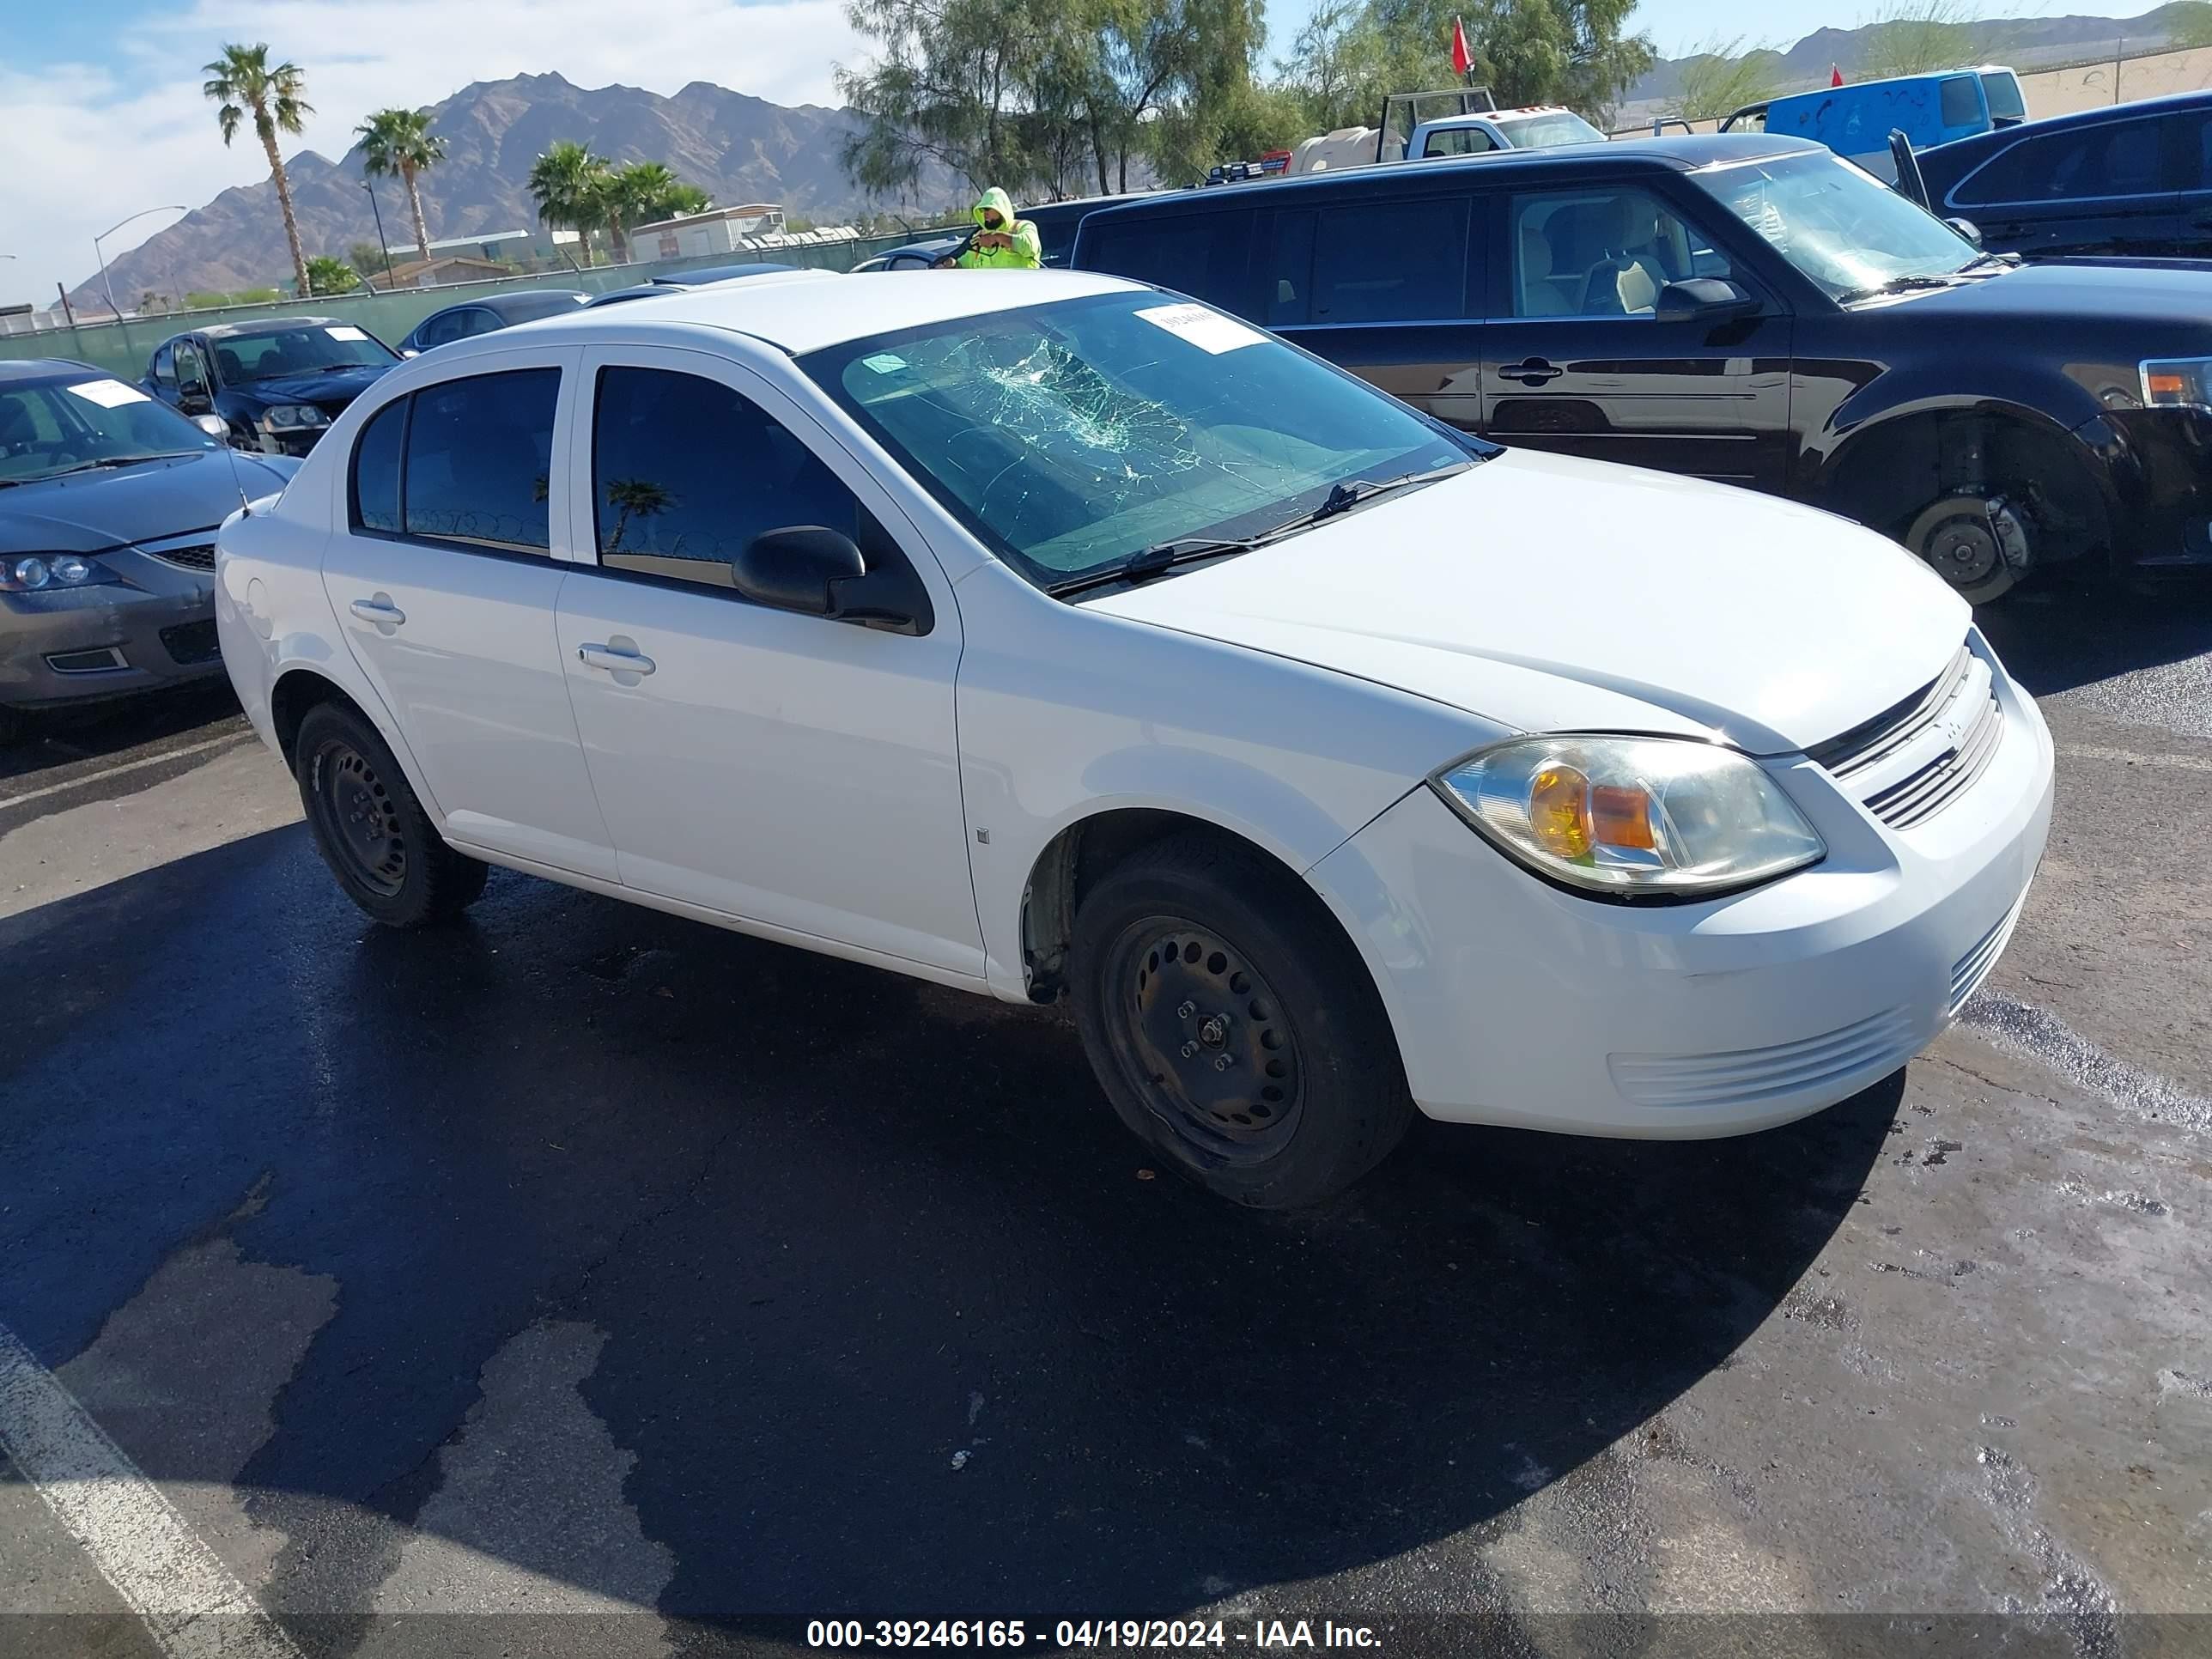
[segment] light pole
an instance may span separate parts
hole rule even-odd
[[[112,312],[118,321],[123,315],[113,296],[100,245],[106,235],[112,234],[137,219],[157,212],[168,211],[190,212],[190,209],[183,204],[169,204],[146,209],[134,214],[94,238],[96,258],[99,261],[105,291]]]
[[[396,279],[390,254],[381,224],[380,208],[371,181],[364,178],[362,186],[370,197],[377,229],[380,251],[386,267],[388,290],[396,289]],[[368,273],[362,273],[365,280]]]

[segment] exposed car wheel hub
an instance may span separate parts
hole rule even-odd
[[[1226,1162],[1254,1162],[1280,1151],[1296,1129],[1300,1102],[1299,1048],[1269,983],[1225,941],[1192,924],[1158,921],[1131,927],[1117,943],[1112,972],[1127,997],[1128,1020],[1121,1033],[1130,1070],[1139,1080],[1149,1109],[1182,1139]]]
[[[2008,586],[2031,562],[2026,527],[2009,503],[2002,498],[1958,495],[1934,503],[1917,517],[1905,535],[1905,544],[1954,587],[1971,599],[1990,598]]]

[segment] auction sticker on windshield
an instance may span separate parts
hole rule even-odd
[[[112,408],[133,402],[151,401],[145,393],[110,378],[68,385],[64,389],[74,395],[103,407]]]
[[[1137,310],[1133,314],[1216,356],[1262,341],[1264,336],[1231,318],[1200,305],[1188,303]]]
[[[356,342],[366,340],[367,336],[362,329],[350,325],[333,325],[326,327],[325,331],[331,339],[345,342]]]

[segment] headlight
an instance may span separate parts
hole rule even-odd
[[[1429,780],[1442,798],[1498,848],[1533,871],[1581,890],[1631,896],[1702,897],[1754,884],[1819,860],[1826,852],[1821,838],[1761,767],[1733,750],[1701,742],[1649,738],[1559,736],[1506,739],[1453,763]]]
[[[272,431],[319,426],[325,423],[326,417],[320,409],[313,404],[274,405],[264,412],[261,421],[264,429]]]
[[[116,581],[114,574],[96,562],[70,552],[0,558],[0,591],[33,592],[60,588],[72,588]]]
[[[2212,358],[2187,358],[2146,361],[2140,365],[2143,401],[2147,406],[2212,406]]]

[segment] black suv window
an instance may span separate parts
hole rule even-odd
[[[730,563],[753,538],[769,529],[820,525],[862,541],[861,509],[855,497],[804,442],[732,388],[703,377],[657,369],[612,366],[599,371],[593,423],[594,532],[599,562],[604,567],[727,588],[732,584]]]
[[[1109,213],[1082,221],[1085,268],[1182,291],[1239,314],[1253,314],[1244,290],[1255,215],[1251,209],[1240,207],[1224,210],[1122,216]]]
[[[1952,198],[1960,207],[2138,196],[2160,191],[2160,118],[2146,118],[2101,123],[2020,141],[1968,177]]]
[[[548,500],[551,446],[561,371],[549,367],[456,379],[422,389],[413,395],[404,447],[402,524],[409,535],[482,544],[495,547],[544,550],[549,545]]]
[[[1322,209],[1316,215],[1310,320],[1319,325],[1456,319],[1467,315],[1468,202],[1462,197],[1434,197],[1420,199],[1350,204]]]

